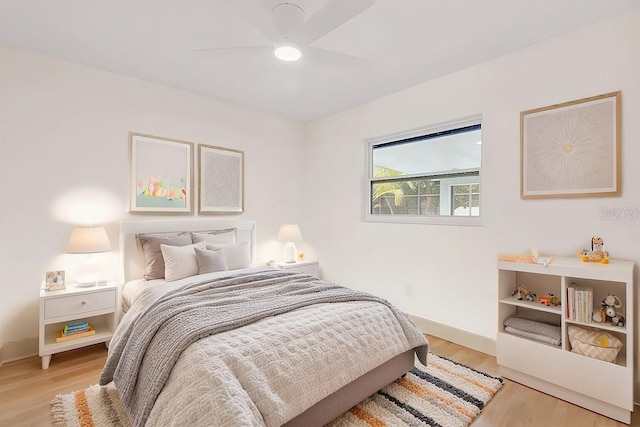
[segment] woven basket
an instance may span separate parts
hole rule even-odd
[[[573,325],[568,325],[568,334],[572,352],[604,361],[615,363],[618,354],[622,346],[622,341],[612,334],[603,330],[581,327]]]

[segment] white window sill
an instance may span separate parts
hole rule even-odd
[[[470,217],[462,216],[442,216],[438,217],[430,216],[393,215],[373,215],[367,214],[361,219],[365,222],[390,223],[418,224],[433,225],[471,226],[483,226],[481,217],[477,216]]]

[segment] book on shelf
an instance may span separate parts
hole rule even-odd
[[[63,329],[63,335],[67,335],[72,333],[83,332],[89,330],[89,326],[88,322],[84,321],[85,322],[79,322],[66,324]]]
[[[76,334],[79,333],[85,332],[89,330],[89,326],[86,327],[73,329],[67,330],[63,329],[62,332],[62,334],[63,336]]]
[[[571,283],[567,288],[567,300],[569,313],[568,314],[568,320],[576,320],[576,311],[577,293],[575,289],[577,285],[575,283]]]
[[[64,326],[67,328],[73,329],[72,328],[84,327],[88,326],[88,322],[86,321],[84,321],[82,322],[69,323]]]
[[[579,285],[575,283],[571,283],[567,288],[567,319],[585,323],[591,323],[593,314],[593,288]]]
[[[69,327],[84,326],[88,326],[88,321],[80,321],[78,322],[74,322],[68,323],[65,325]]]
[[[56,338],[56,342],[62,342],[89,336],[94,335],[96,333],[95,329],[92,325],[88,325],[88,330],[64,335],[63,329],[57,331]]]

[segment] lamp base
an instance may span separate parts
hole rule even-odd
[[[292,242],[286,242],[284,247],[283,254],[283,259],[285,263],[294,263],[296,262],[298,253],[295,244]]]
[[[77,267],[76,272],[75,278],[77,287],[89,287],[96,286],[99,279],[101,279],[101,274],[95,259],[90,253]]]

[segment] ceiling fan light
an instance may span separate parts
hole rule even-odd
[[[302,55],[300,50],[296,47],[291,45],[282,45],[276,47],[274,51],[274,55],[279,59],[285,61],[296,61],[300,59]]]

